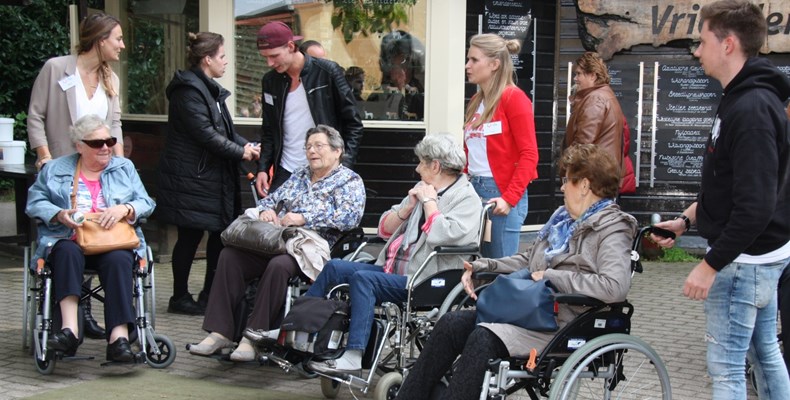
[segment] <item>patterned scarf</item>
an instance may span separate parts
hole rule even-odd
[[[546,224],[542,227],[537,236],[538,240],[546,239],[549,245],[545,251],[544,257],[548,265],[554,256],[568,252],[569,240],[575,231],[582,222],[605,207],[613,203],[612,199],[606,198],[598,201],[588,208],[578,220],[573,220],[564,205],[557,209]]]

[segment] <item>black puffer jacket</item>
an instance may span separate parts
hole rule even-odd
[[[185,71],[176,72],[166,90],[169,102],[168,132],[160,161],[157,202],[157,215],[162,221],[179,226],[216,232],[225,229],[240,212],[238,165],[242,158],[247,140],[236,133],[225,100],[231,94],[207,76],[198,67]]]
[[[329,60],[319,59],[304,55],[305,61],[300,77],[305,90],[313,119],[315,123],[328,125],[338,130],[345,142],[345,150],[342,164],[351,169],[356,161],[357,150],[363,134],[363,125],[357,109],[353,91],[346,81],[341,68],[337,63]],[[287,74],[271,70],[262,77],[263,105],[263,115],[260,157],[258,171],[267,172],[273,164],[275,170],[279,167],[283,149],[283,118],[286,98],[289,92],[290,78]]]

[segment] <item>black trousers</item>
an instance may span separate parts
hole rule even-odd
[[[204,230],[189,228],[178,226],[178,238],[174,246],[172,256],[173,288],[173,296],[176,298],[180,297],[189,292],[188,287],[188,279],[197,249],[204,234]],[[206,254],[206,260],[207,264],[203,287],[202,291],[208,296],[210,292],[220,253],[224,247],[220,239],[221,232],[210,232],[207,243]]]
[[[102,254],[90,256],[85,256],[77,244],[70,240],[59,240],[52,249],[49,259],[52,270],[54,299],[57,303],[68,296],[81,296],[81,290],[83,282],[83,274],[86,269],[97,271],[100,281],[103,286],[105,299],[104,308],[104,319],[106,326],[107,340],[112,329],[120,324],[132,324],[135,319],[133,308],[132,296],[134,255],[131,250],[117,250]]]
[[[781,337],[784,348],[784,352],[783,357],[788,370],[790,372],[790,266],[786,266],[779,280],[778,295],[778,300],[781,323]]]
[[[492,332],[485,328],[476,325],[476,312],[463,310],[445,314],[437,323],[417,361],[410,370],[396,398],[412,400],[429,399],[432,391],[439,383],[442,377],[453,367],[452,376],[449,387],[438,398],[444,400],[473,400],[479,398],[486,369],[490,359],[509,357],[509,353],[503,342]],[[459,355],[458,361],[454,362]]]

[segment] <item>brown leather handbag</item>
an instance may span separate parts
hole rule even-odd
[[[135,229],[124,219],[117,222],[109,229],[103,228],[99,223],[99,218],[102,213],[85,213],[85,219],[81,226],[76,228],[76,242],[80,247],[85,255],[93,255],[100,254],[115,250],[131,250],[135,249],[139,246],[140,241],[136,234]],[[74,177],[73,186],[71,197],[72,208],[76,208],[76,197],[81,166],[81,159],[79,159],[77,165]]]

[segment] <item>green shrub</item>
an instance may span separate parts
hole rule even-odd
[[[671,248],[665,249],[664,248],[663,255],[658,258],[658,261],[665,262],[695,262],[700,261],[700,258],[689,253],[685,250],[681,248],[675,247]]]

